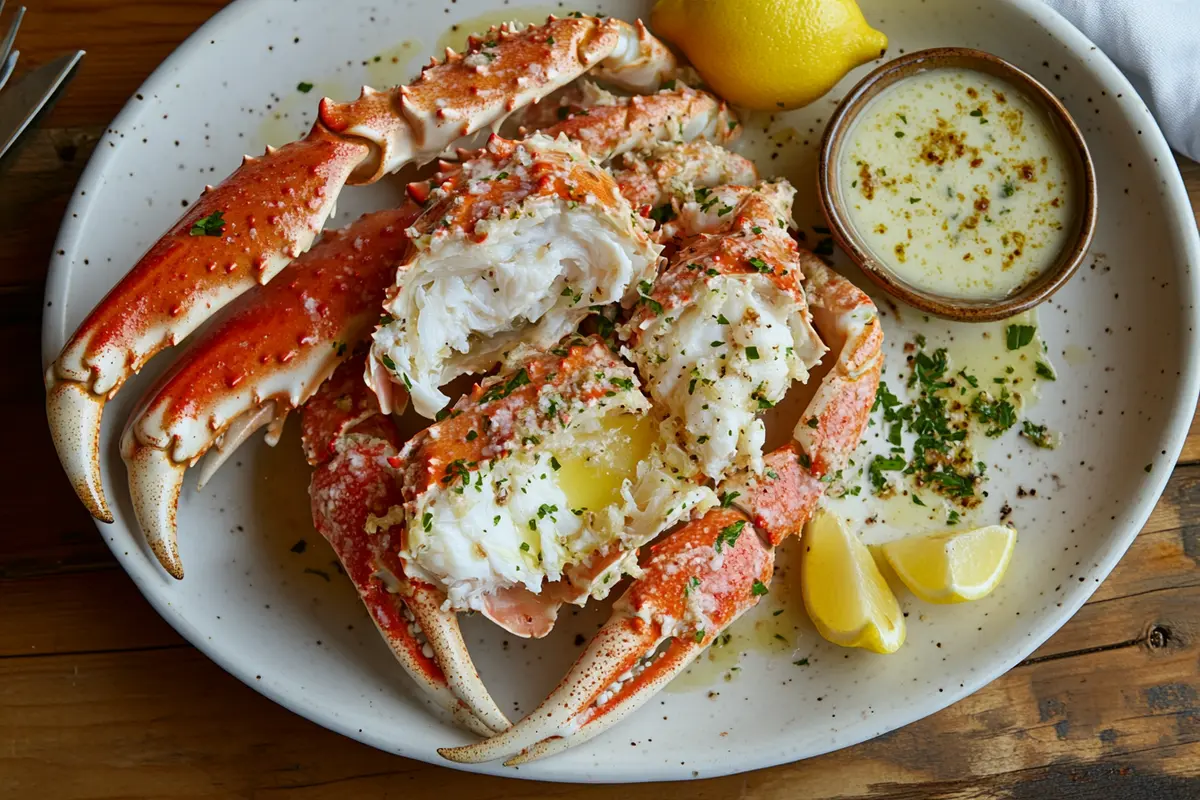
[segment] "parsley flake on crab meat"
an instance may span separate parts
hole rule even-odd
[[[384,302],[384,311],[393,318],[374,333],[367,379],[388,412],[392,387],[403,383],[418,413],[431,418],[450,401],[439,387],[461,374],[487,371],[519,342],[546,348],[577,328],[592,307],[635,298],[637,283],[652,278],[659,251],[608,174],[590,162],[576,143],[536,135],[517,144],[503,140],[464,164],[462,171],[431,194],[427,210],[409,232],[417,252],[409,264],[398,268],[396,286]]]
[[[637,549],[674,525],[718,504],[714,491],[671,474],[657,455],[649,402],[635,384],[630,367],[621,365],[581,370],[571,388],[543,385],[533,403],[512,403],[499,395],[491,401],[486,385],[474,411],[460,403],[456,408],[468,417],[451,417],[413,438],[401,457],[414,467],[405,471],[406,495],[413,497],[402,510],[407,532],[400,554],[409,575],[444,589],[450,610],[477,610],[516,634],[540,636],[562,602],[582,604],[591,597],[604,598],[624,574],[638,575]],[[428,480],[423,465],[437,463],[446,438],[454,438],[455,424],[481,431],[471,413],[484,413],[492,422],[471,441],[480,454],[478,460],[454,459]],[[498,377],[491,386],[508,386],[512,374]]]

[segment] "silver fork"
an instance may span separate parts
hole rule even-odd
[[[20,6],[4,38],[0,43],[0,90],[5,85],[15,68],[19,55],[19,51],[13,49],[16,36],[26,10],[24,6]],[[4,0],[0,0],[0,15],[2,15],[4,6]]]

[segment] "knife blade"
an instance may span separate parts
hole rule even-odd
[[[0,95],[0,157],[4,156],[25,131],[33,124],[39,115],[51,107],[58,93],[70,79],[84,55],[84,51],[77,51],[30,71],[14,81]]]

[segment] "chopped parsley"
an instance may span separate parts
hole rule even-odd
[[[297,84],[297,90],[302,93],[307,93],[311,91],[314,87],[314,83],[308,82],[303,81]]]
[[[748,258],[748,262],[755,271],[761,274],[773,274],[773,269],[766,264],[762,259],[756,257]]]
[[[721,508],[729,508],[735,499],[741,495],[741,493],[736,491],[729,491],[725,492],[722,492],[719,497]]]
[[[1006,341],[1007,349],[1011,351],[1016,350],[1028,345],[1032,342],[1036,330],[1035,326],[1023,325],[1009,325],[1006,330]]]
[[[652,209],[649,215],[651,219],[660,225],[675,219],[676,213],[670,203],[666,203]]]
[[[989,426],[986,432],[987,437],[998,437],[1015,425],[1017,420],[1015,407],[1011,404],[1009,391],[1005,387],[1001,392],[1000,397],[995,399],[987,392],[980,392],[974,399],[971,405],[971,410],[980,422]]]
[[[1046,380],[1055,381],[1056,379],[1056,375],[1051,367],[1046,363],[1040,360],[1035,363],[1035,371],[1037,376]]]
[[[714,543],[714,548],[718,553],[722,552],[723,545],[734,547],[746,524],[745,520],[739,520],[721,530]]]
[[[892,471],[899,471],[905,469],[907,463],[902,456],[885,457],[881,455],[876,455],[868,468],[868,474],[873,487],[876,493],[880,493],[888,484],[888,478],[882,473]]]
[[[748,360],[758,360],[760,357],[757,347],[753,346],[747,346],[745,349]]]
[[[1020,435],[1025,438],[1037,447],[1045,449],[1054,449],[1057,443],[1053,434],[1049,432],[1046,425],[1038,425],[1027,419],[1022,421],[1022,428]]]
[[[207,216],[201,218],[194,222],[189,231],[190,236],[219,236],[223,234],[225,223],[223,211],[215,211]]]
[[[649,281],[643,280],[638,283],[639,294],[641,299],[656,316],[661,316],[664,311],[663,305],[651,297],[653,286]]]
[[[767,586],[757,579],[753,581],[751,589],[752,596],[759,597],[768,594],[768,590]]]
[[[497,382],[486,392],[481,396],[478,402],[481,404],[507,397],[518,388],[531,383],[527,370],[523,368],[506,382]]]

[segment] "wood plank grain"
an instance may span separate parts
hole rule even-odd
[[[1033,660],[946,711],[863,745],[816,759],[747,775],[702,782],[680,793],[692,797],[976,798],[981,797],[1183,797],[1182,791],[1200,792],[1200,683],[1194,666],[1200,653],[1200,586],[1137,594],[1085,609]],[[66,637],[45,640],[37,653],[14,654],[0,641],[0,779],[0,795],[45,797],[325,797],[380,796],[405,785],[406,796],[433,796],[434,784],[442,797],[611,797],[603,787],[537,787],[458,773],[391,757],[315,727],[243,687],[194,650],[161,633],[142,638],[136,651],[75,650]],[[69,602],[44,604],[37,590],[2,597],[13,602],[31,627],[96,625],[96,616],[78,615]],[[115,572],[34,581],[83,603],[112,591]],[[130,635],[119,628],[139,629],[152,619],[134,616],[101,622],[110,632],[90,641],[95,646]],[[628,800],[662,797],[665,786],[622,788]],[[1142,634],[1157,625],[1171,629],[1171,636],[1154,640]],[[1079,642],[1094,646],[1074,653]]]
[[[181,640],[149,607],[114,561],[62,476],[44,428],[38,345],[46,264],[65,204],[101,131],[156,64],[226,0],[37,0],[22,26],[20,71],[78,46],[90,50],[79,75],[52,115],[0,176],[0,346],[10,357],[0,372],[0,418],[7,420],[9,462],[19,474],[0,483],[0,693],[0,797],[79,798],[342,798],[347,797],[610,798],[612,788],[555,786],[475,776],[390,756],[309,724],[241,685]],[[1200,652],[1200,419],[1197,415],[1167,492],[1127,555],[1085,608],[1025,664],[950,709],[878,740],[807,762],[682,786],[646,785],[619,789],[630,800],[663,798],[828,798],[951,800],[1126,797],[1141,800],[1200,796]],[[1200,209],[1200,165],[1179,161],[1193,206]]]
[[[155,67],[201,24],[226,4],[229,0],[190,0],[186,4],[169,0],[38,0],[32,4],[22,25],[18,45],[21,51],[20,71],[46,62],[72,49],[86,49],[87,54],[70,88],[46,121],[49,127],[107,124]]]

